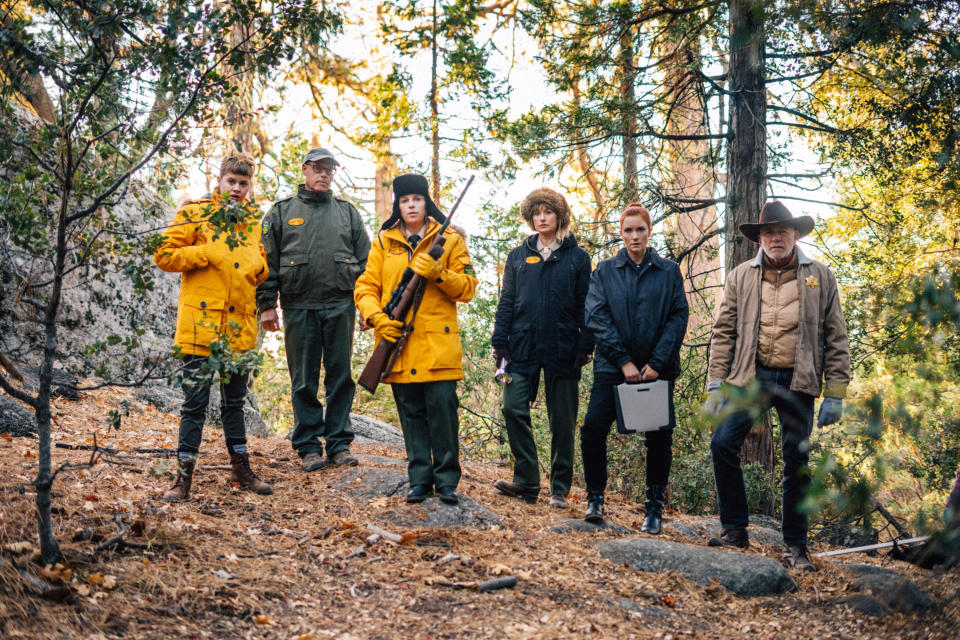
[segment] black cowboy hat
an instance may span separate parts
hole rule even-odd
[[[800,237],[806,236],[813,230],[815,223],[812,217],[806,215],[797,217],[792,216],[791,212],[780,202],[775,200],[766,203],[762,209],[757,223],[744,223],[739,226],[739,230],[742,235],[755,242],[759,242],[759,235],[762,229],[769,226],[780,225],[788,226],[796,229]]]
[[[389,229],[398,223],[401,219],[399,204],[400,198],[406,195],[418,194],[424,197],[426,201],[426,215],[433,218],[442,224],[447,219],[433,201],[429,194],[427,179],[419,174],[403,174],[394,179],[392,185],[394,196],[392,214],[390,218],[382,224],[381,230]]]

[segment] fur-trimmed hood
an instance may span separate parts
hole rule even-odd
[[[570,209],[563,195],[549,188],[538,188],[528,194],[521,203],[521,215],[531,228],[533,228],[532,221],[533,210],[537,204],[544,204],[557,213],[558,219],[558,230],[562,232],[570,228],[571,220],[571,216]]]

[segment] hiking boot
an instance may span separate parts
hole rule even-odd
[[[348,466],[359,466],[359,461],[356,457],[351,456],[347,448],[336,453],[329,457],[330,463],[337,467]]]
[[[444,486],[439,488],[440,493],[439,498],[441,501],[447,504],[458,504],[459,500],[459,497],[455,491],[455,486]]]
[[[666,487],[662,485],[651,485],[646,488],[645,519],[640,531],[658,536],[661,532],[662,516],[665,502],[665,493]]]
[[[727,546],[745,549],[749,547],[749,540],[747,531],[744,527],[739,529],[724,529],[720,537],[711,537],[708,542],[708,546],[717,547],[722,547]]]
[[[242,487],[250,490],[259,495],[271,495],[273,491],[271,486],[261,480],[255,475],[250,466],[248,453],[240,453],[230,452],[230,460],[232,469],[230,480],[238,483]]]
[[[177,472],[175,483],[169,490],[164,493],[161,499],[170,502],[178,502],[188,499],[192,481],[192,477],[195,466],[195,459],[192,458],[187,460],[178,459]]]
[[[584,520],[588,522],[595,523],[603,522],[604,518],[604,496],[603,492],[590,491],[587,496],[587,510],[584,516]]]
[[[322,469],[326,466],[326,462],[320,453],[315,452],[311,452],[302,457],[302,467],[305,472],[311,472],[317,470]]]
[[[418,484],[411,487],[407,493],[406,498],[406,502],[411,504],[423,502],[429,494],[430,488],[428,485]]]
[[[791,567],[806,572],[815,572],[817,569],[810,559],[806,545],[788,545],[786,558]]]
[[[552,494],[549,501],[549,506],[555,509],[564,509],[568,508],[568,502],[566,496],[558,494]]]
[[[513,482],[501,481],[494,482],[494,488],[504,495],[522,500],[529,504],[536,504],[540,490],[539,485],[531,485]]]

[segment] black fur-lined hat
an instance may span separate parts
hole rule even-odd
[[[423,196],[426,201],[426,215],[433,218],[442,224],[447,219],[430,197],[426,178],[419,174],[410,173],[397,176],[393,181],[392,185],[394,198],[393,203],[392,215],[381,227],[381,231],[391,228],[397,224],[401,219],[399,204],[400,198],[407,195],[416,194]]]

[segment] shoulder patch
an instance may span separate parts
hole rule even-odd
[[[471,264],[468,264],[464,265],[464,274],[470,276],[475,277],[475,270],[473,265]]]

